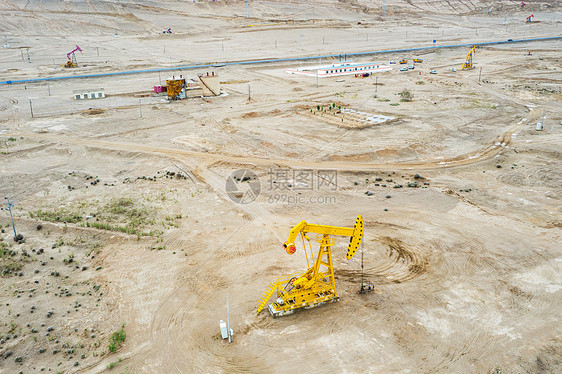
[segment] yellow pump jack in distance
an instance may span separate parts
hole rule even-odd
[[[472,48],[467,54],[465,64],[464,62],[460,70],[465,70],[472,69],[474,68],[473,61],[473,55],[475,52],[476,47],[473,44]]]
[[[333,235],[350,237],[346,258],[349,260],[353,257],[362,241],[364,228],[362,216],[358,215],[353,228],[312,224],[302,221],[291,230],[287,241],[283,245],[287,253],[292,255],[296,252],[295,239],[301,234],[304,250],[309,268],[306,272],[281,276],[272,281],[259,300],[257,312],[260,313],[265,307],[273,294],[277,293],[276,301],[268,306],[270,314],[275,317],[291,314],[296,310],[302,308],[309,309],[330,302],[335,302],[340,299],[336,291],[331,249],[334,244]],[[316,233],[316,241],[321,245],[315,259],[310,238],[307,233]],[[310,251],[311,261],[308,256],[306,242]]]

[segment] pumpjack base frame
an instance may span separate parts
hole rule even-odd
[[[292,314],[296,311],[303,309],[310,309],[329,303],[338,302],[340,299],[339,295],[328,300],[324,299],[322,301],[314,302],[310,303],[306,305],[302,305],[289,310],[282,309],[280,305],[276,303],[269,304],[268,309],[271,315],[275,318],[283,316]]]

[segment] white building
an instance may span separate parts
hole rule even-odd
[[[341,76],[345,75],[362,74],[368,73],[369,74],[381,72],[391,71],[393,67],[376,62],[366,63],[356,63],[349,61],[344,62],[334,63],[330,65],[315,66],[309,67],[304,67],[293,69],[286,69],[286,72],[290,74],[298,74],[322,78],[327,77]]]
[[[94,99],[104,98],[105,96],[103,87],[98,89],[82,90],[77,90],[73,91],[74,98],[75,100]]]

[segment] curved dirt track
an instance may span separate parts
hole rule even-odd
[[[285,159],[248,157],[242,156],[232,156],[202,152],[198,152],[179,149],[149,146],[131,143],[106,141],[94,139],[83,139],[61,135],[53,135],[15,131],[5,135],[23,137],[55,143],[79,145],[90,147],[122,151],[134,152],[172,156],[188,156],[206,160],[211,163],[218,162],[237,165],[241,164],[260,165],[268,166],[274,164],[295,168],[327,168],[340,171],[363,171],[384,170],[390,168],[401,170],[423,170],[440,169],[475,164],[489,159],[500,153],[511,141],[511,136],[525,125],[519,124],[511,127],[498,138],[491,141],[485,148],[465,154],[449,158],[429,159],[411,162],[407,161],[391,163],[340,162],[336,161],[308,161]]]

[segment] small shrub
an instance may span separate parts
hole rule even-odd
[[[122,345],[126,338],[126,334],[124,330],[124,324],[123,324],[120,330],[119,330],[115,332],[110,336],[108,348],[110,352],[116,352]]]
[[[401,96],[401,101],[409,102],[412,101],[413,97],[414,97],[412,93],[409,90],[405,89],[403,91],[399,93],[399,96]]]

